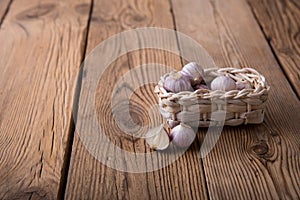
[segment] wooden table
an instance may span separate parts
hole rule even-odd
[[[125,1],[111,0],[62,0],[58,1],[44,0],[0,0],[0,158],[0,199],[175,199],[300,199],[300,193],[300,68],[300,2],[296,0],[174,0],[129,0]],[[271,86],[264,124],[234,127],[225,127],[215,148],[203,159],[199,158],[199,149],[205,135],[206,129],[199,129],[198,137],[189,150],[174,163],[157,171],[136,174],[118,171],[107,167],[96,159],[86,150],[76,132],[73,117],[73,106],[76,102],[77,78],[81,77],[80,64],[96,45],[117,33],[138,27],[162,27],[176,30],[188,35],[201,44],[209,53],[219,67],[254,67],[264,75]],[[99,82],[99,99],[106,98],[108,94],[100,92],[104,84],[112,84],[128,71],[136,66],[151,62],[156,62],[181,69],[180,56],[163,51],[150,49],[131,52],[117,59],[109,69],[103,83]],[[131,141],[124,138],[107,118],[109,114],[109,110],[100,110],[100,121],[105,122],[115,144],[129,151],[150,152],[143,139]],[[152,85],[139,91],[142,97],[135,102],[142,108],[157,102]],[[137,120],[143,121],[150,120],[142,113],[136,115]]]

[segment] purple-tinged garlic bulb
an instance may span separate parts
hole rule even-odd
[[[184,91],[193,91],[193,89],[190,82],[188,77],[183,76],[181,73],[177,72],[172,72],[174,73],[170,73],[166,78],[163,86],[167,91],[176,93]]]
[[[209,89],[207,85],[202,84],[198,84],[194,86],[195,91],[196,90],[201,89],[207,89],[208,90]]]
[[[171,128],[171,129],[180,124],[180,122],[179,121],[175,121],[171,119],[168,119],[167,122],[169,128]]]
[[[202,67],[198,64],[195,62],[191,62],[187,64],[182,68],[181,72],[184,76],[189,77],[190,80],[192,85],[200,84],[200,83],[203,79],[204,71]]]
[[[181,148],[186,148],[190,146],[193,142],[195,138],[196,135],[193,129],[189,126],[182,123],[181,124],[175,127],[171,130],[170,138],[171,138],[173,144]]]
[[[252,88],[251,84],[247,81],[237,81],[236,84],[236,88],[237,90],[250,89]]]
[[[234,90],[236,89],[236,85],[234,80],[228,76],[219,76],[215,78],[211,83],[211,90],[220,90],[227,91]]]

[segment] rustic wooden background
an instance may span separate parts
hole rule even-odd
[[[300,1],[296,0],[128,0],[0,0],[0,199],[161,199],[300,199],[300,37]],[[198,151],[206,131],[200,128],[197,140],[189,150],[177,161],[171,165],[158,171],[140,174],[133,174],[117,171],[107,167],[92,157],[82,144],[75,130],[72,112],[77,81],[80,71],[80,65],[84,58],[98,43],[119,32],[134,28],[152,26],[169,28],[185,33],[200,43],[212,56],[219,67],[255,67],[265,75],[271,87],[264,124],[225,128],[218,143],[210,154],[203,159],[199,159]],[[156,62],[180,68],[180,57],[163,51],[153,50],[142,50],[129,53],[115,61],[103,84],[119,78],[130,69],[143,63]],[[131,141],[112,136],[116,144],[125,148],[129,151],[149,151],[143,140]],[[137,107],[147,107],[156,102],[152,86],[141,88],[148,94],[147,103],[142,103],[145,99],[136,98]],[[114,129],[114,124],[110,124],[109,111],[98,105],[102,123],[108,123],[106,127],[107,131]],[[137,120],[148,120],[146,113],[136,113]],[[109,96],[109,91],[103,95],[99,91],[99,101],[104,102]]]

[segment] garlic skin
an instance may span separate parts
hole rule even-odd
[[[207,89],[208,90],[209,89],[207,85],[202,84],[198,84],[194,86],[195,91],[196,90],[201,89]]]
[[[146,134],[146,141],[150,148],[152,149],[159,150],[163,150],[167,149],[170,143],[169,135],[163,127],[163,125],[160,126],[152,129],[150,129]]]
[[[251,84],[247,81],[237,81],[236,84],[236,89],[239,90],[248,89],[252,89],[252,88]]]
[[[195,62],[190,62],[183,67],[181,71],[181,74],[187,77],[189,77],[190,80],[192,85],[195,85],[200,83],[203,79],[204,71],[202,67],[198,64]]]
[[[163,87],[168,91],[176,93],[183,91],[193,91],[193,89],[190,82],[188,77],[183,76],[181,73],[177,72],[172,72],[174,73],[170,73],[168,77],[165,80]]]
[[[181,148],[186,148],[190,146],[193,142],[195,138],[196,135],[193,129],[189,126],[181,123],[181,124],[175,127],[171,130],[170,138],[171,138],[173,144]]]
[[[180,122],[179,121],[175,121],[171,119],[168,119],[167,122],[169,128],[171,128],[171,129],[180,124]]]
[[[172,114],[164,109],[165,108],[160,107],[159,109],[160,113],[164,118],[169,119],[170,119],[172,115],[170,115]]]
[[[228,76],[219,76],[215,78],[211,83],[211,89],[214,90],[220,90],[227,91],[234,90],[236,89],[236,85],[234,80]]]

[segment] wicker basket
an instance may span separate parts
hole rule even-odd
[[[222,75],[228,75],[236,81],[248,81],[253,88],[249,89],[225,91],[214,91],[206,89],[200,89],[193,92],[187,91],[176,93],[167,92],[163,86],[164,81],[168,74],[163,76],[155,88],[155,92],[159,98],[160,111],[162,115],[167,121],[171,129],[174,124],[184,123],[194,127],[204,127],[220,125],[224,125],[235,126],[243,124],[258,124],[263,122],[265,105],[268,95],[269,87],[266,82],[264,77],[255,70],[251,68],[244,68],[240,69],[232,68],[220,68],[216,69],[210,69],[204,70],[204,76],[206,83],[210,83],[215,77]]]

